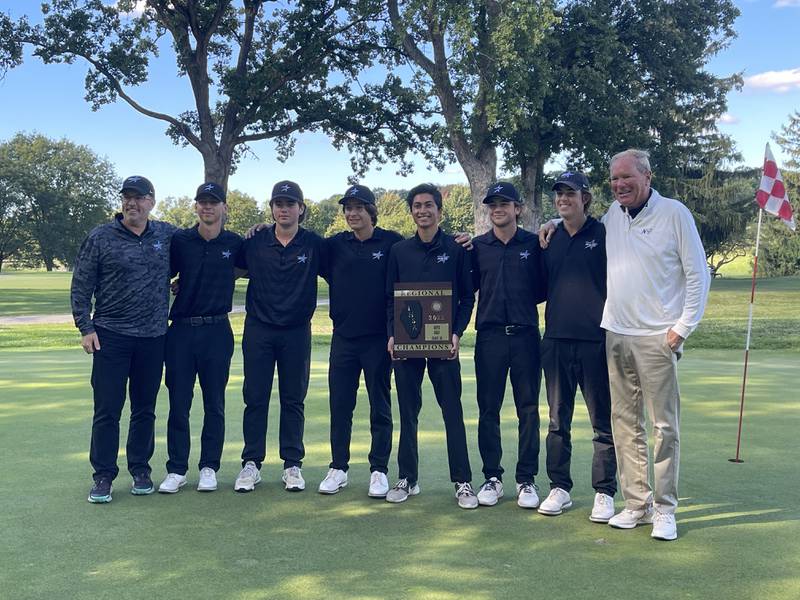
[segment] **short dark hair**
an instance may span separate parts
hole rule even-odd
[[[362,202],[364,209],[369,215],[373,226],[377,226],[378,216],[378,211],[376,205],[365,202]],[[347,203],[345,202],[342,206],[342,210],[344,214]]]
[[[410,209],[414,199],[417,195],[424,194],[429,194],[433,197],[434,201],[440,211],[442,208],[442,195],[438,188],[433,184],[429,183],[425,183],[416,186],[409,191],[405,201]]]
[[[584,213],[588,215],[589,213],[589,206],[591,205],[593,198],[591,193],[589,192],[583,191],[581,195],[582,200],[586,199],[588,196],[588,200],[585,203],[583,209],[584,207]]]
[[[298,224],[301,224],[304,220],[307,208],[303,200],[302,202],[297,202],[297,204],[303,207],[303,211],[299,215]],[[269,200],[269,204],[271,212],[272,214],[273,210],[273,204],[275,199],[281,199],[283,200],[294,201],[290,198],[277,198]],[[274,213],[273,215],[273,221],[274,219]]]

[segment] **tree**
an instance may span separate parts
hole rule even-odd
[[[233,190],[227,193],[227,201],[228,209],[225,227],[230,230],[243,236],[249,228],[253,225],[264,222],[265,218],[263,212],[259,207],[255,198],[243,192],[237,190]]]
[[[429,127],[415,118],[425,111],[420,101],[390,72],[381,84],[358,82],[358,75],[375,61],[381,45],[371,21],[380,5],[376,0],[292,0],[278,4],[263,0],[149,0],[145,3],[125,0],[110,3],[105,0],[54,0],[42,4],[43,23],[32,27],[26,17],[14,22],[0,14],[0,69],[19,65],[24,45],[32,46],[34,55],[46,63],[71,63],[80,58],[90,66],[86,79],[86,98],[94,110],[120,99],[145,116],[165,122],[168,136],[177,144],[192,146],[202,155],[206,179],[227,187],[228,176],[252,141],[275,139],[279,158],[286,159],[293,151],[293,134],[316,129],[327,132],[336,148],[346,146],[352,151],[354,170],[362,172],[370,162],[400,161],[407,169],[406,150]],[[136,98],[133,88],[146,82],[151,60],[166,49],[160,38],[169,38],[179,74],[191,87],[194,105],[178,115],[163,113]],[[382,58],[391,61],[391,52]]]
[[[554,155],[563,152],[573,165],[605,172],[611,154],[632,145],[653,149],[653,164],[664,174],[676,174],[688,163],[702,160],[705,147],[719,140],[714,120],[724,110],[726,92],[741,81],[738,76],[718,78],[705,71],[705,63],[734,37],[732,25],[738,11],[730,0],[676,0],[672,2],[588,0],[530,2],[510,0],[439,1],[421,0],[387,0],[392,33],[410,60],[421,70],[415,79],[418,89],[437,100],[445,131],[436,140],[454,154],[468,178],[476,212],[476,232],[489,227],[478,205],[489,183],[496,178],[498,149],[502,149],[506,171],[519,174],[526,208],[524,223],[531,228],[540,218],[544,164]]]
[[[324,237],[341,212],[341,206],[337,203],[341,197],[340,195],[335,195],[319,202],[307,201],[305,217],[302,226],[307,229],[309,229]]]
[[[0,272],[4,263],[15,256],[28,240],[26,228],[27,218],[24,202],[15,191],[12,184],[0,178]]]
[[[194,200],[188,196],[183,196],[176,198],[170,196],[156,202],[155,211],[159,218],[172,224],[180,228],[186,228],[191,227],[198,222],[194,208]]]
[[[448,233],[463,232],[470,231],[474,225],[474,215],[472,197],[468,186],[462,185],[444,186],[441,191],[443,196],[443,217],[440,225],[443,230]]]
[[[762,254],[759,261],[759,268],[765,276],[800,275],[800,237],[796,231],[791,231],[785,224],[765,214],[764,221]],[[781,147],[788,157],[781,169],[787,192],[794,209],[795,222],[800,221],[800,156],[800,111],[796,111],[789,116],[789,122],[781,128],[780,133],[773,134],[773,138]]]
[[[0,180],[19,200],[19,209],[24,215],[25,231],[33,243],[32,251],[50,272],[58,261],[69,266],[73,263],[83,238],[92,227],[107,220],[117,202],[120,182],[111,163],[97,156],[85,146],[76,145],[64,139],[56,141],[39,134],[20,134],[0,145]]]

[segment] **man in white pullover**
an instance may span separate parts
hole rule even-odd
[[[664,197],[650,187],[651,173],[647,152],[638,150],[627,150],[614,156],[610,163],[611,188],[616,200],[603,218],[606,230],[608,292],[601,325],[607,331],[606,348],[612,403],[612,424],[620,483],[626,507],[608,522],[614,528],[631,529],[641,524],[653,523],[652,538],[673,541],[677,536],[674,514],[678,503],[679,433],[680,398],[677,376],[677,362],[683,352],[683,342],[697,326],[705,308],[710,280],[703,247],[690,211],[679,201]],[[654,484],[651,488],[648,476],[649,463],[645,415],[649,415],[654,437]]]

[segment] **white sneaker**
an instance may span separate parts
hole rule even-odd
[[[565,490],[557,487],[553,487],[546,499],[542,502],[538,508],[538,513],[551,516],[556,516],[562,514],[563,510],[570,508],[572,505],[570,494]]]
[[[459,482],[455,484],[455,495],[459,507],[465,509],[474,509],[478,508],[479,502],[477,497],[470,483],[468,482]]]
[[[200,477],[197,489],[198,491],[205,492],[215,491],[217,488],[217,481],[215,471],[209,467],[205,467],[200,470]]]
[[[385,498],[389,490],[389,485],[387,475],[378,471],[372,471],[370,478],[370,482],[368,496],[374,498]]]
[[[325,477],[319,485],[318,491],[322,494],[334,494],[344,487],[346,487],[348,483],[348,475],[344,470],[330,468]],[[287,490],[289,485],[287,481]]]
[[[187,482],[186,476],[173,473],[168,473],[166,477],[160,485],[158,489],[159,493],[166,493],[173,494],[178,492]]]
[[[593,507],[590,517],[590,521],[597,523],[607,523],[614,514],[614,498],[604,493],[597,492],[595,495]]]
[[[479,504],[483,506],[492,506],[496,505],[499,499],[503,497],[504,494],[502,482],[496,477],[491,477],[480,486],[477,496]]]
[[[296,466],[295,466],[284,469],[282,479],[285,485],[285,489],[288,491],[301,491],[305,489],[305,481],[302,476],[301,469]]]
[[[641,510],[624,509],[609,519],[608,524],[612,527],[622,529],[632,529],[639,525],[653,523],[653,515],[654,511],[651,505],[645,509]]]
[[[410,496],[418,495],[420,492],[420,488],[418,484],[411,486],[406,478],[402,478],[387,493],[385,498],[387,502],[394,503],[400,503],[405,502],[408,498]]]
[[[261,482],[260,470],[257,467],[253,461],[247,461],[245,465],[239,474],[235,482],[234,488],[236,492],[251,492],[257,484]]]
[[[653,527],[651,535],[652,538],[661,540],[670,541],[677,539],[677,528],[674,514],[670,513],[665,513],[655,509],[653,520]]]
[[[517,505],[523,508],[537,508],[540,503],[535,484],[532,482],[516,483],[517,495]]]

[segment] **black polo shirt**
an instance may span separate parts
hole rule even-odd
[[[394,320],[394,284],[398,282],[451,282],[453,287],[453,333],[461,337],[469,322],[474,304],[474,293],[471,275],[471,266],[465,250],[450,235],[443,233],[440,228],[431,243],[424,243],[416,233],[412,238],[398,242],[391,248],[386,283],[386,293],[388,298],[387,315],[387,334],[393,336]]]
[[[513,325],[538,327],[538,313],[536,305],[544,300],[546,292],[542,255],[537,236],[529,231],[519,228],[507,244],[498,239],[492,230],[473,239],[472,262],[472,273],[475,286],[479,292],[476,326],[478,330],[495,326]]]
[[[294,237],[285,248],[275,237],[275,225],[263,229],[244,242],[237,266],[248,270],[249,281],[246,298],[246,308],[248,316],[253,317],[266,324],[278,327],[293,327],[310,322],[316,307],[317,299],[317,277],[325,272],[326,256],[323,239],[315,233],[300,227]]]
[[[232,298],[234,290],[236,260],[243,244],[243,239],[235,233],[223,229],[217,237],[207,241],[199,233],[197,224],[191,228],[178,230],[173,236],[170,251],[170,267],[172,276],[179,275],[179,291],[173,302],[170,312],[170,320],[198,316],[212,316],[229,313],[232,308]]]
[[[377,227],[369,239],[361,241],[350,231],[339,233],[325,240],[329,263],[327,278],[330,288],[330,314],[334,333],[349,338],[370,335],[386,335],[386,306],[385,285],[387,268],[391,246],[404,239],[400,234]]]
[[[570,236],[562,222],[558,225],[547,249],[543,252],[548,284],[547,302],[545,314],[545,337],[549,338],[591,341],[602,341],[606,336],[600,326],[606,295],[606,259],[605,226],[592,217],[588,217],[584,225],[574,236]]]

